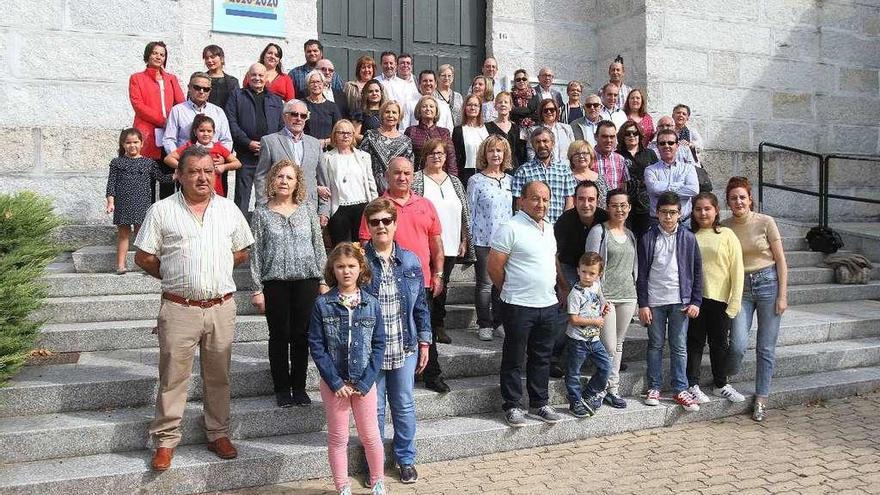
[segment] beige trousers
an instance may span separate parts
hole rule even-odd
[[[162,299],[158,320],[158,333],[160,354],[159,369],[159,387],[156,403],[155,418],[149,430],[156,447],[176,447],[181,437],[179,426],[186,406],[188,389],[195,351],[199,348],[201,377],[203,384],[204,422],[208,441],[228,436],[230,409],[230,391],[229,370],[236,312],[234,297],[222,303],[206,309],[187,306]]]

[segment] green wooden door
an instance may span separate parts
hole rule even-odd
[[[436,70],[439,65],[448,63],[456,68],[456,90],[463,92],[469,87],[471,77],[479,73],[485,53],[485,0],[318,0],[320,37],[325,49],[325,56],[334,62],[338,73],[346,80],[353,79],[356,60],[364,54],[372,56],[380,66],[379,55],[386,50],[414,55],[414,73],[427,68]]]

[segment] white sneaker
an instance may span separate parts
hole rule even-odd
[[[711,399],[700,389],[699,385],[695,385],[688,388],[688,390],[698,404],[703,404],[711,402]]]
[[[723,388],[716,388],[712,391],[715,396],[725,398],[731,402],[737,403],[745,401],[745,396],[740,393],[730,384],[726,384]]]
[[[658,406],[660,402],[661,395],[659,390],[655,389],[650,389],[647,393],[646,400],[645,398],[644,404],[650,406]]]
[[[505,337],[505,330],[503,325],[498,325],[495,329],[494,331],[496,336],[502,339],[506,338]]]
[[[479,340],[484,341],[493,341],[493,333],[492,328],[487,327],[483,328],[478,328],[478,336]]]

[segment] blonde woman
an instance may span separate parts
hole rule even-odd
[[[443,104],[449,105],[453,120],[453,125],[460,125],[462,120],[463,98],[462,94],[454,91],[453,86],[455,75],[455,71],[453,66],[449,64],[444,64],[439,66],[437,74],[438,74],[437,88],[434,92],[434,96]]]
[[[332,245],[347,241],[357,241],[358,231],[364,207],[370,201],[378,196],[369,154],[354,147],[354,125],[349,121],[344,119],[337,122],[332,131],[330,138],[333,148],[322,155],[317,171],[317,186],[327,186],[330,190],[330,200],[320,200],[319,211],[323,212],[320,216],[320,224],[327,227]]]
[[[474,77],[472,84],[472,94],[480,97],[482,117],[484,122],[490,122],[496,120],[497,114],[494,105],[494,82],[492,78],[480,75]]]
[[[583,140],[576,140],[569,145],[567,155],[572,173],[578,183],[585,181],[591,181],[595,183],[598,191],[598,198],[597,205],[606,205],[606,194],[609,189],[604,179],[603,174],[599,174],[595,169],[594,150],[591,144]]]
[[[282,160],[272,166],[267,176],[266,194],[269,201],[256,207],[251,219],[251,227],[255,240],[250,257],[250,267],[254,291],[250,300],[260,313],[265,313],[269,329],[268,354],[276,400],[279,407],[304,406],[312,403],[305,390],[308,361],[308,326],[316,296],[328,290],[323,278],[326,254],[316,209],[308,203],[304,176],[301,167],[288,160]]]
[[[506,138],[496,135],[491,135],[482,142],[477,155],[476,166],[478,172],[471,177],[467,185],[468,205],[471,211],[471,222],[470,229],[476,258],[475,271],[476,282],[475,291],[478,331],[479,340],[489,341],[493,339],[493,332],[500,337],[504,337],[501,316],[501,304],[499,290],[493,286],[488,274],[488,259],[490,248],[490,242],[498,227],[508,221],[512,216],[512,203],[511,176],[505,172],[512,168],[512,151]]]
[[[390,162],[394,157],[402,156],[412,161],[414,156],[410,138],[401,133],[398,128],[402,113],[402,108],[398,102],[391,100],[384,103],[379,110],[380,122],[380,127],[366,132],[358,148],[370,154],[374,179],[377,186],[377,191],[380,196],[388,188],[386,173]]]

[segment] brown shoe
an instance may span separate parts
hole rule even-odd
[[[221,437],[214,441],[208,442],[207,446],[208,450],[215,453],[219,457],[223,459],[233,459],[237,457],[237,450],[231,442],[228,437]]]
[[[174,450],[173,448],[163,447],[158,447],[153,455],[151,466],[154,471],[165,471],[170,468]]]

